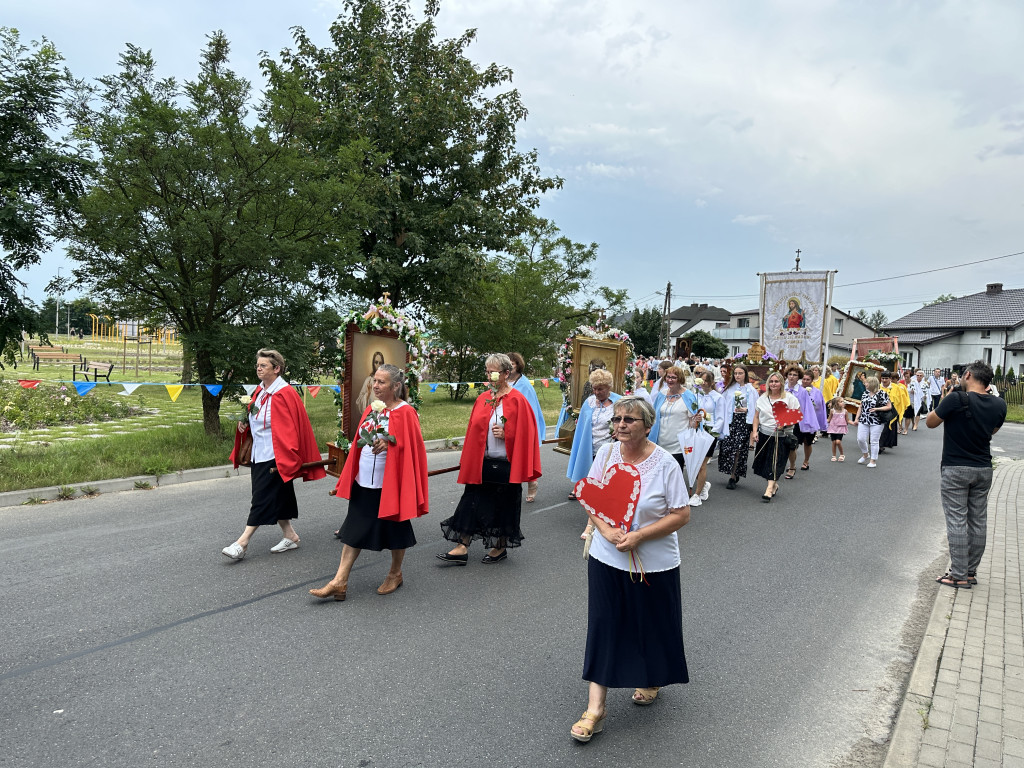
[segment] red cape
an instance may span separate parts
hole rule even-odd
[[[307,414],[300,397],[291,386],[286,386],[270,395],[272,408],[271,434],[277,470],[284,482],[288,482],[300,476],[306,481],[316,480],[325,477],[326,473],[322,466],[302,468],[302,463],[321,461],[321,455]],[[233,448],[230,459],[236,469],[239,465],[238,457],[241,435],[236,428]],[[259,388],[253,395],[254,399],[261,392]]]
[[[380,519],[402,522],[428,514],[428,484],[426,451],[416,410],[412,406],[406,405],[389,412],[388,431],[397,440],[387,448],[379,515]],[[337,497],[349,499],[358,471],[360,453],[364,449],[357,445],[359,431],[371,408],[367,408],[362,415],[343,470],[336,485]]]
[[[541,477],[541,464],[535,416],[528,402],[521,393],[514,389],[502,398],[503,414],[505,418],[505,441],[507,456],[511,464],[510,483],[518,483],[532,481]],[[483,481],[481,475],[486,446],[486,434],[493,417],[492,407],[484,402],[492,396],[489,390],[482,393],[475,402],[471,414],[461,458],[458,484],[479,484]]]

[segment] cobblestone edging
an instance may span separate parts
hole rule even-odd
[[[1001,768],[1024,767],[1024,620],[1022,616],[1022,556],[1020,543],[1024,530],[1018,503],[1024,471],[1024,460],[997,465],[989,501],[986,551],[978,573],[978,584],[970,590],[940,589],[892,737],[884,768]]]

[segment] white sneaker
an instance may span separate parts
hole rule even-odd
[[[702,501],[708,499],[711,486],[710,482],[705,482],[702,490],[699,495],[699,496]]]
[[[877,464],[873,461],[872,461],[867,464],[867,468],[876,468],[877,466]]]
[[[689,498],[689,506],[694,507],[701,506],[702,501],[699,495],[696,494]]]
[[[856,462],[859,464],[865,464],[866,460],[864,457],[862,457]]]
[[[270,551],[274,553],[279,553],[299,548],[299,542],[291,540],[287,538],[283,538],[278,544],[272,547]]]
[[[236,542],[222,549],[222,554],[234,560],[240,560],[244,558],[246,551],[241,545]]]

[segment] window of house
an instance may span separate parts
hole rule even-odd
[[[992,359],[992,348],[983,348],[983,359],[985,363],[991,365]]]
[[[980,337],[983,339],[987,339],[991,337],[991,330],[989,329],[984,329],[980,331]]]
[[[843,335],[843,318],[835,318],[833,321],[833,335]]]
[[[750,318],[746,317],[741,317],[743,318],[738,318],[737,325],[738,328],[750,328]]]

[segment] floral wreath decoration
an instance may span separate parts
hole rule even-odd
[[[394,331],[406,345],[409,355],[409,361],[404,369],[407,377],[408,402],[419,412],[422,402],[418,387],[428,364],[428,350],[425,330],[422,325],[393,306],[387,292],[364,312],[354,311],[342,319],[342,325],[337,335],[343,340],[338,349],[334,371],[338,386],[333,399],[338,410],[338,430],[336,443],[341,450],[349,450],[352,441],[343,433],[343,396],[347,362],[344,339],[347,326],[354,323],[361,332]]]
[[[633,363],[636,356],[632,340],[626,332],[618,328],[599,329],[595,326],[580,325],[567,335],[565,342],[558,349],[555,377],[559,383],[562,394],[564,408],[571,412],[569,384],[572,374],[574,360],[572,360],[573,342],[578,336],[596,340],[608,340],[626,342],[626,368],[624,378],[623,395],[634,393],[636,385],[636,372]]]

